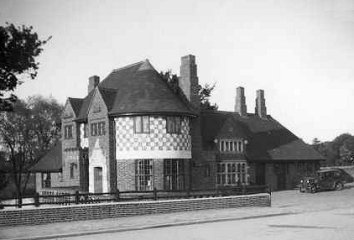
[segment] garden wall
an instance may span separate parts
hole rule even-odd
[[[221,197],[188,199],[168,200],[129,202],[124,202],[74,205],[54,207],[44,207],[28,209],[0,210],[0,226],[25,225],[45,224],[49,223],[73,221],[124,217],[129,216],[164,213],[210,209],[247,207],[254,206],[271,206],[271,198],[270,194],[263,193],[251,195]]]

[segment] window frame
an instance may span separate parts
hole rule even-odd
[[[167,116],[166,119],[166,133],[173,134],[181,134],[182,125],[182,121],[183,121],[182,117],[178,116]]]
[[[243,184],[248,184],[247,174],[247,169],[248,167],[246,162],[240,161],[234,162],[236,161],[229,161],[225,162],[221,162],[217,163],[216,174],[216,184],[219,186],[237,186]]]
[[[177,190],[185,190],[185,163],[184,159],[164,159],[164,189],[168,191],[168,190],[172,191]]]
[[[51,173],[49,172],[42,172],[41,175],[41,180],[42,188],[50,188],[51,186]]]
[[[218,150],[223,153],[242,153],[244,152],[243,141],[239,139],[220,139],[219,142],[218,146]]]
[[[136,159],[135,162],[135,187],[136,191],[150,191],[154,189],[154,177],[153,164],[153,160],[151,159]]]
[[[70,179],[75,179],[75,171],[77,168],[77,164],[75,163],[70,163]]]
[[[105,121],[101,121],[99,122],[95,122],[91,123],[91,136],[104,136],[106,133],[106,126]]]
[[[150,132],[150,116],[134,116],[134,121],[133,119],[134,125],[134,134],[149,134]],[[138,120],[139,118],[139,122]]]
[[[65,125],[64,128],[64,139],[72,139],[73,137],[73,125],[71,124],[69,125]]]

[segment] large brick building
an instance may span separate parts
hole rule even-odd
[[[177,85],[164,80],[147,60],[114,70],[102,82],[97,75],[89,78],[88,93],[85,98],[68,98],[62,118],[62,141],[35,166],[37,173],[37,191],[56,191],[111,192],[118,188],[122,191],[133,190],[150,190],[154,188],[168,190],[180,190],[221,187],[245,184],[270,184],[275,189],[284,189],[293,187],[301,175],[313,173],[319,166],[319,162],[324,158],[267,114],[263,90],[257,90],[255,114],[248,113],[245,101],[244,89],[240,86],[236,91],[235,112],[230,112],[201,110],[200,106],[197,67],[194,56],[189,55],[181,58],[180,74]]]

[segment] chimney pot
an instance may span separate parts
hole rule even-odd
[[[180,75],[178,83],[179,87],[182,91],[186,97],[195,108],[198,109],[200,108],[199,89],[199,82],[197,74],[197,66],[195,60],[195,56],[193,55],[182,56],[181,58]]]
[[[257,89],[256,96],[257,94],[256,101],[255,114],[262,118],[266,118],[267,116],[267,112],[265,102],[264,94],[264,90],[260,90],[262,89],[258,90]]]
[[[97,87],[100,81],[100,80],[99,76],[94,75],[90,77],[89,76],[88,92],[89,93],[96,87]]]
[[[242,116],[247,116],[247,110],[246,99],[244,93],[244,88],[242,87],[237,87],[236,90],[235,108],[235,112],[239,113]]]

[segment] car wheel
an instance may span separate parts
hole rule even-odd
[[[317,191],[316,187],[311,187],[311,193],[316,193]]]
[[[335,190],[339,190],[343,189],[343,183],[339,182],[337,184],[336,182],[335,189]]]

